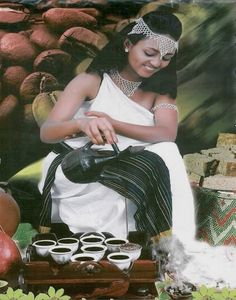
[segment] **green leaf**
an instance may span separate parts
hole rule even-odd
[[[20,289],[16,289],[18,290],[15,290],[14,294],[15,298],[19,298],[24,295],[26,295],[22,293],[24,292]]]
[[[212,299],[217,300],[222,300],[227,299],[220,293],[216,293],[215,295],[214,293],[214,298]]]
[[[28,295],[24,295],[22,296],[21,296],[17,299],[22,300],[32,300],[28,298]],[[1,299],[1,298],[0,297],[0,299]]]
[[[9,300],[8,296],[3,294],[0,294],[0,300]]]
[[[28,295],[28,300],[34,300],[35,298],[34,294],[31,292],[29,292]]]
[[[202,285],[199,290],[201,295],[204,296],[206,296],[208,294],[208,290],[206,286],[204,285]]]
[[[203,296],[197,291],[193,291],[192,293],[192,297],[195,299],[199,299]]]
[[[50,297],[54,297],[55,295],[55,291],[54,287],[50,286],[48,290],[48,294]]]
[[[227,296],[229,295],[229,289],[228,288],[224,288],[221,290],[221,294],[226,297]]]
[[[72,298],[70,296],[64,295],[65,296],[61,296],[60,300],[70,300]]]
[[[170,300],[171,299],[169,295],[165,292],[164,292],[159,296],[159,300]]]
[[[57,290],[55,294],[56,297],[59,298],[64,294],[64,289],[62,288],[58,290]]]
[[[14,296],[14,292],[12,288],[10,286],[7,290],[7,293],[6,293],[8,297],[9,298],[13,298]]]
[[[216,290],[213,286],[212,288],[208,288],[208,290],[207,295],[212,296],[216,293]]]
[[[232,289],[234,290],[230,290],[229,295],[231,297],[236,297],[236,289]]]
[[[218,295],[216,294],[212,296],[208,296],[211,298],[209,299],[218,300],[222,300],[221,296],[219,293]]]
[[[36,300],[49,300],[50,298],[47,294],[43,293],[41,293],[37,295],[35,299]]]
[[[165,285],[165,283],[163,282],[157,282],[156,284],[156,288],[163,289],[164,289]]]

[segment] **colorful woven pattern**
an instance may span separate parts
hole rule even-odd
[[[225,196],[219,195],[219,193],[215,191],[211,191],[207,189],[201,188],[197,188],[195,191],[196,211],[197,227],[197,237],[198,239],[207,241],[210,244],[215,246],[220,245],[236,245],[236,195]]]

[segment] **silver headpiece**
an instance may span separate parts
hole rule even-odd
[[[153,32],[144,21],[142,18],[138,18],[140,19],[137,19],[136,24],[128,34],[128,35],[133,34],[142,34],[146,36],[148,38],[153,39],[158,41],[159,50],[160,52],[161,58],[167,54],[168,53],[173,53],[178,50],[178,41],[176,41],[170,38],[165,35],[160,34],[156,33]]]

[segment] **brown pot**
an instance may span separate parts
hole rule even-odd
[[[14,199],[11,195],[0,188],[0,208],[1,206],[0,213],[0,224],[5,232],[10,236],[13,236],[20,222],[20,210],[18,205]]]
[[[56,31],[58,31],[62,32],[72,27],[79,26],[83,26],[87,27],[96,25],[97,23],[97,19],[92,16],[83,12],[78,8],[51,8],[43,14],[43,19],[46,24],[51,28]]]

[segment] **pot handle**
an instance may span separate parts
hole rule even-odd
[[[121,152],[120,151],[116,143],[115,143],[111,144],[111,145],[116,155],[117,155]],[[84,145],[83,148],[84,150],[88,150],[89,149],[94,145],[92,141],[90,141]]]

